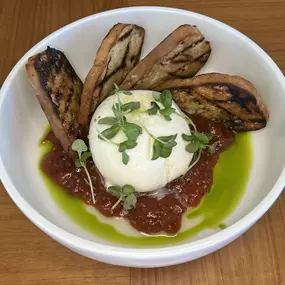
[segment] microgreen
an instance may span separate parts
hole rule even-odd
[[[135,188],[132,186],[127,184],[122,187],[116,186],[112,186],[108,187],[108,191],[114,195],[118,198],[117,202],[113,205],[111,209],[114,210],[120,203],[122,201],[124,202],[123,207],[125,211],[128,211],[134,208],[135,208],[137,200],[135,193]]]
[[[116,125],[118,122],[117,118],[113,117],[105,117],[101,119],[98,121],[98,124],[109,125]]]
[[[117,135],[120,130],[120,128],[121,128],[119,124],[118,123],[114,125],[109,128],[106,129],[100,134],[97,136],[101,139],[103,139],[103,137],[104,137],[109,140],[113,138]]]
[[[170,108],[172,105],[172,95],[170,91],[169,90],[166,90],[162,91],[162,92],[160,96],[160,100],[164,107],[166,108]]]
[[[132,141],[136,141],[139,135],[142,134],[142,128],[139,126],[133,123],[130,123],[126,122],[123,126],[122,128],[127,138]]]
[[[187,152],[191,153],[195,153],[195,152],[204,150],[204,149],[208,148],[211,155],[216,151],[217,143],[217,142],[212,143],[214,144],[209,144],[213,136],[214,135],[210,134],[201,133],[197,131],[196,131],[191,134],[192,135],[182,134],[183,141],[184,140],[190,143],[188,143],[185,148]]]
[[[155,160],[160,157],[164,158],[168,158],[171,155],[173,147],[175,147],[177,144],[175,140],[177,136],[177,134],[173,135],[167,136],[165,136],[154,138],[153,149],[152,160]]]
[[[161,151],[161,145],[159,141],[155,140],[153,144],[153,149],[152,160],[155,160],[160,157]]]
[[[144,123],[142,119],[141,122],[143,126],[143,128],[154,141],[153,143],[152,156],[151,160],[155,160],[160,157],[165,158],[169,157],[171,155],[173,147],[175,147],[177,144],[175,140],[177,138],[177,134],[173,135],[166,136],[156,137],[150,132]]]
[[[115,92],[118,93],[122,93],[126,95],[132,95],[132,92],[130,91],[124,90],[120,90],[120,89],[116,83],[114,83]]]
[[[216,151],[218,144],[218,142],[214,142],[213,144],[209,145],[208,146],[209,151],[212,156]]]
[[[129,159],[130,159],[128,154],[124,151],[123,153],[122,151],[122,160],[123,164],[127,165],[129,161]]]
[[[135,141],[130,140],[126,140],[126,141],[120,143],[119,146],[119,152],[123,152],[127,150],[127,149],[131,149],[135,147],[137,144],[137,142]]]
[[[126,151],[127,150],[133,148],[137,145],[137,140],[138,136],[142,133],[142,128],[136,124],[127,122],[125,115],[141,108],[140,101],[133,101],[123,104],[119,98],[119,94],[122,93],[126,95],[132,95],[132,92],[123,90],[120,90],[118,86],[114,82],[115,92],[117,98],[117,102],[112,107],[114,117],[106,117],[98,119],[98,124],[103,125],[107,125],[112,126],[99,133],[98,137],[101,139],[118,146],[118,151],[122,153],[122,161],[125,165],[128,164],[130,158]],[[119,132],[119,131],[123,131],[127,138],[127,140],[118,144],[111,141]]]
[[[171,121],[171,119],[170,115],[174,113],[175,112],[175,108],[172,108],[172,95],[170,91],[169,90],[165,90],[160,93],[158,92],[153,91],[152,95],[155,101],[160,102],[163,106],[165,108],[161,109],[160,108],[156,102],[151,102],[151,108],[147,110],[147,111],[149,115],[153,115],[157,113],[159,109],[159,112],[166,120]]]
[[[160,101],[160,97],[161,93],[159,92],[154,91],[153,90],[152,95],[154,99],[154,100],[159,102]]]
[[[166,107],[168,108],[165,108],[159,111],[161,115],[164,115],[162,116],[167,117],[171,115],[175,110],[175,109],[171,107]]]
[[[112,110],[118,122],[120,122],[122,120],[123,114],[122,110],[121,109],[121,104],[118,103],[112,106]]]
[[[140,108],[140,102],[136,101],[134,101],[126,103],[121,106],[121,110],[124,112],[131,112]]]
[[[81,168],[81,167],[85,170],[86,176],[87,176],[91,192],[92,200],[94,204],[95,202],[95,196],[92,181],[91,177],[88,170],[86,166],[86,162],[88,158],[92,156],[91,152],[89,152],[87,146],[84,141],[80,139],[75,139],[77,140],[74,140],[71,147],[74,152],[77,152],[78,156],[78,157],[75,162],[75,164],[77,168]]]
[[[153,115],[157,114],[158,110],[160,110],[160,108],[158,104],[156,102],[152,101],[151,104],[151,109],[150,107],[147,111],[149,115]]]

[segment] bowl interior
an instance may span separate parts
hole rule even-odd
[[[243,36],[232,29],[208,18],[187,12],[155,9],[151,10],[121,10],[87,18],[62,29],[42,41],[24,56],[10,76],[10,80],[2,91],[2,103],[0,107],[0,127],[1,133],[0,154],[7,174],[17,190],[26,202],[49,221],[61,228],[80,237],[93,241],[108,244],[106,240],[100,240],[72,222],[53,201],[38,172],[38,164],[41,152],[38,143],[48,123],[38,103],[34,92],[27,78],[24,65],[28,57],[45,49],[47,45],[63,50],[79,76],[83,80],[91,67],[99,44],[112,26],[118,22],[135,23],[144,27],[146,31],[146,37],[142,53],[143,57],[160,41],[179,25],[187,23],[197,25],[211,43],[212,47],[211,57],[200,73],[211,72],[219,72],[243,76],[252,82],[259,91],[270,112],[270,118],[267,128],[252,134],[253,148],[253,165],[245,194],[235,211],[225,221],[227,225],[231,225],[242,218],[261,202],[270,191],[283,170],[285,158],[285,150],[284,146],[285,136],[285,114],[280,103],[284,97],[284,85],[280,79],[280,72],[267,56],[256,46]],[[198,239],[211,235],[215,230],[206,230],[193,239]]]

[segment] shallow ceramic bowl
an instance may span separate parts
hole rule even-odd
[[[285,180],[284,166],[285,162],[285,114],[284,110],[285,90],[285,80],[280,70],[267,54],[251,40],[237,31],[222,23],[205,16],[182,10],[154,7],[141,7],[137,8],[127,8],[100,13],[75,22],[57,31],[43,40],[26,53],[9,74],[1,90],[0,113],[0,170],[2,182],[10,196],[25,215],[35,224],[50,236],[67,247],[78,253],[97,260],[118,265],[140,267],[155,267],[176,264],[192,260],[210,253],[224,246],[242,234],[264,214],[281,193]],[[270,116],[267,128],[252,134],[253,146],[253,165],[245,193],[239,205],[225,221],[228,226],[225,230],[207,231],[201,233],[193,239],[180,244],[161,248],[148,248],[140,249],[115,245],[99,239],[85,231],[75,224],[59,209],[51,198],[38,172],[38,164],[40,153],[38,141],[47,125],[47,121],[39,105],[25,73],[25,64],[29,56],[33,55],[45,49],[47,45],[63,50],[80,77],[84,79],[92,64],[98,46],[110,28],[118,22],[135,23],[144,27],[146,31],[146,37],[142,53],[143,57],[159,42],[178,26],[185,23],[197,25],[211,43],[212,47],[211,57],[200,73],[213,71],[244,76],[256,86],[269,110]]]

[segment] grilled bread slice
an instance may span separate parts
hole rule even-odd
[[[174,101],[178,104],[181,109],[186,113],[199,115],[209,119],[222,122],[237,132],[251,131],[260,129],[265,127],[269,116],[269,114],[265,106],[262,102],[259,94],[253,84],[241,77],[215,73],[198,75],[191,79],[183,79],[171,80],[162,84],[155,89],[160,90],[168,89],[172,91]]]
[[[128,73],[132,70],[139,60],[144,39],[144,35],[145,33],[143,28],[136,25],[119,23],[111,29],[101,44],[96,56],[93,66],[87,76],[84,85],[81,101],[79,116],[79,123],[85,126],[89,124],[90,118],[96,108],[111,92],[114,88],[114,83],[120,85]]]
[[[79,127],[77,120],[81,93],[82,91],[83,85],[80,79],[77,75],[69,62],[63,52],[60,51],[53,48],[48,47],[45,51],[29,58],[26,67],[27,74],[30,81],[35,90],[39,102],[50,124],[55,135],[59,140],[64,150],[72,155],[71,145],[78,135]]]
[[[120,88],[125,90],[132,89],[147,89],[152,90],[157,85],[167,80],[175,78],[186,78],[194,76],[199,71],[209,58],[211,52],[211,48],[209,42],[205,40],[203,35],[197,28],[196,26],[186,25],[182,25],[175,30],[146,56],[128,75],[123,82]]]

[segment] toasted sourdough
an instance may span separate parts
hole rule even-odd
[[[26,67],[27,74],[30,81],[36,92],[36,95],[41,106],[50,124],[55,135],[59,140],[64,150],[72,155],[71,146],[72,142],[76,139],[79,129],[79,125],[77,121],[77,117],[79,108],[80,97],[83,85],[80,79],[65,56],[64,53],[58,50],[48,47],[45,51],[29,58]]]
[[[248,81],[241,77],[215,73],[198,75],[191,79],[183,79],[171,80],[156,87],[156,90],[161,90],[168,89],[172,91],[173,99],[183,111],[189,114],[196,114],[212,120],[221,121],[236,132],[251,131],[260,129],[265,127],[269,116],[268,112],[259,95],[255,87]]]
[[[121,89],[145,89],[152,90],[157,85],[167,80],[175,78],[187,78],[195,75],[207,61],[211,52],[211,48],[209,42],[205,41],[204,37],[199,30],[195,26],[187,25],[182,25],[176,29],[147,55],[128,75],[120,86]]]
[[[119,23],[112,28],[102,42],[95,59],[94,63],[85,80],[81,101],[79,115],[79,123],[83,125],[88,125],[91,116],[96,108],[111,92],[114,88],[114,83],[120,85],[130,70],[132,70],[139,60],[144,39],[144,35],[145,33],[143,28],[136,25]]]

